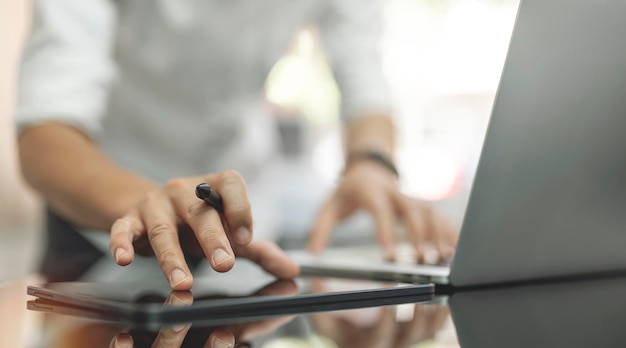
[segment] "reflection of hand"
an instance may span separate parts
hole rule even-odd
[[[386,168],[377,163],[362,161],[351,166],[345,171],[343,179],[333,196],[324,205],[320,213],[316,224],[311,233],[309,249],[317,253],[327,244],[331,231],[336,224],[360,209],[364,209],[371,213],[375,222],[378,239],[386,258],[394,259],[394,231],[396,218],[401,217],[406,225],[408,237],[415,249],[418,257],[418,261],[423,261],[424,255],[423,246],[425,242],[432,243],[436,248],[442,260],[452,257],[456,243],[456,233],[446,221],[428,205],[404,195],[399,191],[396,176]]]
[[[252,216],[245,182],[239,174],[233,171],[225,171],[207,176],[174,179],[165,185],[148,193],[138,205],[124,216],[116,221],[111,230],[110,249],[117,263],[121,265],[130,264],[133,260],[136,247],[140,251],[142,242],[155,254],[172,289],[181,290],[190,289],[193,282],[191,273],[185,261],[183,250],[190,252],[200,252],[208,258],[213,269],[220,272],[228,271],[234,266],[234,255],[248,258],[257,263],[267,271],[281,278],[291,278],[297,275],[298,269],[294,262],[273,243],[252,241]],[[195,195],[195,186],[205,181],[221,194],[224,205],[223,219],[217,211],[200,200]]]
[[[410,347],[420,342],[434,337],[435,333],[442,327],[448,315],[448,307],[427,304],[414,304],[413,318],[409,321],[403,323],[396,321],[395,307],[385,307],[379,308],[378,318],[372,325],[362,326],[355,321],[344,317],[348,315],[359,316],[359,310],[345,312],[341,316],[333,312],[324,313],[313,315],[313,319],[320,334],[332,339],[340,347],[357,347],[364,348],[373,347],[397,348]]]
[[[419,342],[432,338],[443,325],[449,314],[448,307],[431,304],[409,304],[414,307],[411,319],[405,322],[401,322],[396,319],[396,306],[391,306],[361,309],[338,312],[328,312],[311,315],[319,333],[334,341],[339,347],[382,348],[402,348],[412,346]],[[324,283],[317,281],[312,281],[311,286],[314,292],[323,291]],[[367,322],[363,321],[371,311],[376,311],[378,316]]]
[[[273,331],[290,321],[294,317],[290,316],[254,322],[227,325],[219,328],[199,328],[191,330],[191,324],[184,324],[163,328],[153,340],[141,334],[141,340],[135,340],[131,334],[121,333],[114,337],[110,344],[110,348],[117,348],[148,347],[177,348],[182,347],[185,341],[185,346],[194,347],[200,346],[220,348],[227,347],[235,347],[237,343],[244,342],[260,335]],[[279,280],[257,291],[253,296],[276,296],[295,295],[298,291],[296,284],[290,280]],[[165,305],[178,306],[189,305],[194,301],[190,291],[173,291],[165,301]]]

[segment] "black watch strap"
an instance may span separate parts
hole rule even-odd
[[[363,150],[349,153],[347,157],[346,164],[346,169],[352,164],[359,161],[367,160],[376,162],[384,166],[396,176],[399,177],[399,173],[396,166],[393,162],[387,155],[380,151],[376,150]]]

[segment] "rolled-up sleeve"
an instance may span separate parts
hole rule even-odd
[[[19,98],[16,119],[18,132],[30,126],[53,121],[70,124],[95,137],[101,128],[101,119],[105,111],[109,87],[115,75],[115,68],[111,54],[116,12],[113,4],[108,0],[35,0],[33,4],[33,23],[31,33],[22,57],[19,80]]]
[[[319,26],[322,41],[325,51],[333,70],[336,81],[341,92],[341,113],[343,120],[349,120],[356,117],[378,113],[392,113],[391,100],[382,69],[380,44],[382,35],[382,2],[378,0],[331,0],[327,2],[325,10],[320,13]]]

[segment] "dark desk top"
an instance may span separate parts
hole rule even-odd
[[[0,347],[131,347],[133,342],[136,347],[211,347],[229,347],[228,343],[236,342],[231,347],[436,347],[605,347],[622,347],[626,341],[626,276],[588,280],[458,292],[448,296],[438,296],[432,301],[417,304],[385,305],[381,303],[375,307],[279,317],[253,322],[246,322],[210,327],[199,325],[179,325],[155,331],[61,315],[42,315],[38,312],[26,311],[26,285],[36,281],[29,279],[0,285],[0,321]]]

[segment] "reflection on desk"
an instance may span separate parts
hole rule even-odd
[[[329,312],[311,315],[280,317],[260,321],[234,324],[217,327],[196,327],[190,324],[164,328],[157,332],[144,330],[126,329],[107,324],[84,323],[73,327],[56,336],[57,340],[50,343],[49,347],[114,347],[118,348],[135,347],[263,347],[271,348],[276,347],[411,347],[433,337],[436,331],[441,328],[447,316],[447,308],[443,306],[418,304],[412,307],[414,316],[408,321],[399,321],[394,307],[381,307],[370,311],[361,309],[342,312]],[[374,318],[369,322],[363,322],[363,316]]]
[[[265,320],[207,327],[199,325],[179,325],[158,330],[148,330],[64,316],[51,315],[46,318],[46,325],[31,333],[36,334],[45,339],[42,344],[27,347],[147,347],[151,346],[172,347],[247,347],[281,348],[286,347],[420,347],[439,348],[470,347],[622,347],[626,341],[626,331],[622,328],[626,320],[626,276],[597,279],[458,292],[429,304],[407,304],[277,317]],[[311,287],[338,286],[336,281],[312,283]],[[15,292],[1,292],[3,304],[10,303],[8,296],[16,296]],[[14,322],[2,320],[3,329],[15,330]],[[24,300],[23,293],[13,299]]]
[[[626,278],[621,277],[579,281],[575,281],[500,289],[463,292],[452,295],[449,303],[459,340],[463,347],[513,347],[623,347],[626,343]]]

